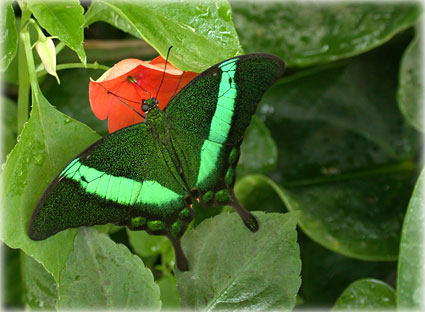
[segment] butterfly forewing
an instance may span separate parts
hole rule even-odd
[[[162,151],[163,148],[148,129],[144,122],[118,131],[98,141],[88,148],[73,160],[55,179],[40,199],[33,213],[31,220],[29,232],[30,237],[37,240],[44,239],[67,228],[110,223],[121,223],[130,222],[132,217],[143,216],[145,219],[167,221],[175,219],[174,215],[184,206],[183,198],[186,192],[177,178],[178,174],[167,154]]]

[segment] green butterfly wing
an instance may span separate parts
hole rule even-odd
[[[242,141],[244,133],[265,91],[283,75],[285,68],[283,61],[273,55],[258,53],[254,53],[232,58],[216,65],[203,72],[182,89],[171,101],[165,110],[168,120],[172,126],[173,138],[178,149],[179,158],[185,160],[188,165],[184,166],[189,186],[205,192],[212,190],[217,191],[224,188],[233,186],[234,178],[234,170],[239,157],[239,147]]]
[[[174,222],[178,213],[185,205],[184,198],[186,192],[178,179],[178,174],[168,154],[164,151],[164,147],[155,139],[145,123],[141,123],[123,129],[101,139],[85,150],[70,163],[54,180],[40,199],[34,211],[30,222],[29,235],[33,240],[41,240],[67,228],[96,225],[110,223],[124,224],[132,228],[146,229],[159,232],[165,230],[164,226]]]

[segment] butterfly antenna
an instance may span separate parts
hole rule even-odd
[[[128,81],[130,81],[130,82],[135,84],[141,89],[148,94],[149,94],[150,98],[152,98],[152,94],[147,90],[140,85],[133,77],[129,76],[127,77]]]
[[[171,101],[172,97],[173,99],[179,87],[181,81],[185,72],[183,70],[183,72],[178,81],[178,83],[174,92],[170,99]]]
[[[169,54],[171,49],[174,46],[170,46],[167,52],[166,61],[165,63],[163,75],[157,92],[155,96],[156,99],[162,86],[163,81],[164,81],[166,69],[168,61]]]
[[[114,96],[121,102],[136,113],[137,114],[143,118],[145,118],[145,117],[127,103],[122,99],[124,99],[130,102],[133,102],[139,104],[141,103],[139,102],[127,99],[124,98],[110,91],[105,87],[101,84],[99,84],[100,86],[106,90],[108,94],[110,94]]]

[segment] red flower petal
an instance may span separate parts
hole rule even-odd
[[[159,109],[164,109],[173,95],[199,74],[191,72],[184,72],[167,63],[166,69],[164,74],[165,60],[161,57],[157,57],[149,63],[135,59],[128,59],[121,61],[108,70],[96,81],[90,81],[89,88],[89,99],[91,107],[96,117],[102,120],[108,118],[108,127],[110,132],[118,130],[122,128],[142,121],[142,117],[124,104],[123,101],[142,115],[144,115],[141,109],[142,99],[147,99],[151,97],[157,97]],[[162,78],[163,82],[160,89],[159,88]]]

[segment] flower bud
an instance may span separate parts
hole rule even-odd
[[[47,72],[48,73],[56,78],[58,82],[59,85],[60,83],[58,75],[57,77],[56,68],[56,55],[55,46],[53,42],[52,37],[46,37],[42,36],[45,38],[39,38],[39,41],[37,42],[35,47],[38,54],[42,62],[44,67]]]

